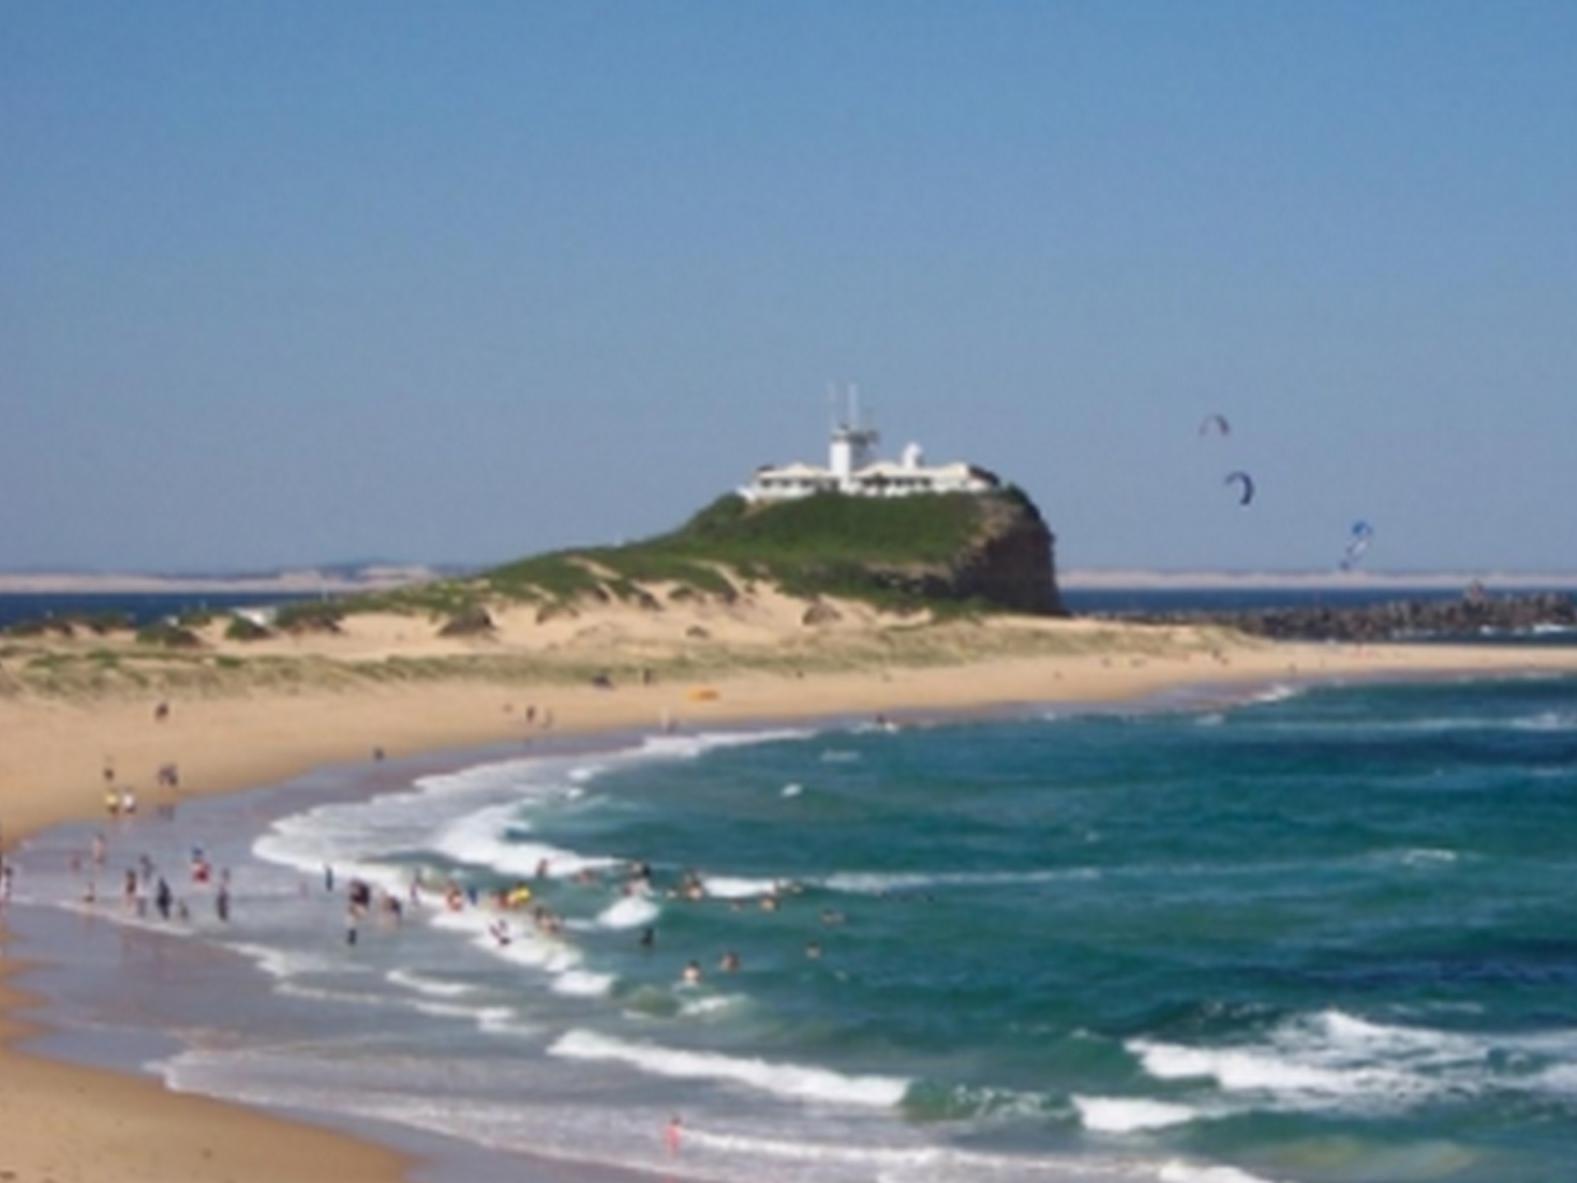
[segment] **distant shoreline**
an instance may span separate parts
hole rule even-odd
[[[1061,590],[1309,590],[1361,592],[1463,589],[1476,582],[1490,590],[1577,590],[1577,571],[1540,572],[1522,571],[1269,571],[1153,570],[1122,568],[1090,568],[1062,570],[1056,579]],[[119,572],[33,572],[0,574],[0,595],[231,594],[283,595],[342,594],[389,589],[440,578],[444,573],[424,565],[367,567],[352,574],[305,569],[232,577],[217,575],[188,576]]]

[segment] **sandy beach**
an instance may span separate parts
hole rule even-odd
[[[100,816],[106,767],[120,784],[136,786],[143,806],[278,781],[324,764],[369,761],[376,747],[393,756],[517,740],[526,748],[542,736],[675,726],[694,729],[742,722],[914,711],[948,713],[1026,704],[1134,699],[1187,687],[1219,688],[1224,697],[1246,684],[1362,677],[1423,677],[1577,670],[1577,650],[1566,648],[1287,645],[1082,622],[1031,622],[974,632],[968,642],[938,626],[941,642],[873,661],[869,636],[843,666],[805,654],[764,668],[757,648],[732,667],[718,660],[694,674],[659,661],[650,680],[621,678],[608,690],[552,669],[543,678],[450,672],[415,682],[345,682],[191,690],[158,686],[93,693],[41,693],[23,686],[0,700],[0,822],[6,844],[56,823]],[[0,998],[6,1019],[0,1115],[8,1134],[0,1163],[0,1178],[23,1180],[369,1180],[403,1178],[411,1165],[392,1153],[331,1132],[305,1128],[238,1107],[168,1092],[150,1080],[59,1064],[16,1050],[26,1035],[26,998],[8,985]],[[386,659],[390,647],[364,638],[325,639],[313,657],[330,663]],[[155,770],[171,761],[179,765],[179,789],[155,789]],[[610,652],[629,638],[608,636]]]

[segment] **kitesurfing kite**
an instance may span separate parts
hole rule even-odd
[[[1224,437],[1231,434],[1230,424],[1223,414],[1213,413],[1204,417],[1199,427],[1198,434],[1202,437],[1217,434]]]
[[[1239,490],[1239,498],[1238,505],[1246,507],[1251,503],[1255,495],[1255,482],[1245,471],[1233,471],[1224,479],[1224,483],[1230,486],[1237,485]]]
[[[1368,521],[1360,520],[1353,523],[1349,533],[1349,539],[1339,568],[1344,571],[1352,570],[1356,565],[1368,548],[1374,535],[1374,529]]]

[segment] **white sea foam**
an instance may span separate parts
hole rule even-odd
[[[442,998],[458,997],[475,992],[475,987],[465,983],[443,981],[425,976],[412,971],[393,969],[384,976],[390,983],[425,995]]]
[[[521,807],[576,799],[585,783],[605,771],[636,760],[694,757],[716,748],[804,738],[815,732],[798,728],[649,737],[636,746],[595,760],[529,757],[493,762],[417,779],[410,789],[381,795],[370,800],[326,804],[277,820],[252,846],[258,858],[315,876],[328,864],[342,878],[356,876],[392,892],[403,890],[410,870],[379,864],[390,853],[431,848],[438,827],[437,847],[450,858],[516,875],[531,875],[544,857],[556,876],[608,865],[612,860],[563,851],[548,845],[507,841],[509,831],[527,832],[530,824],[520,817]],[[455,821],[456,803],[475,798],[483,807]]]
[[[861,1180],[873,1183],[926,1183],[931,1180],[990,1179],[1020,1183],[1023,1179],[1043,1177],[1053,1182],[1070,1179],[1070,1160],[1058,1157],[1038,1158],[1008,1154],[996,1154],[941,1145],[883,1145],[844,1141],[834,1144],[812,1138],[792,1139],[721,1130],[697,1128],[686,1131],[684,1143],[708,1150],[710,1158],[724,1155],[750,1173],[727,1177]],[[1136,1177],[1128,1165],[1081,1157],[1077,1165],[1078,1178],[1091,1180],[1108,1178],[1130,1182]],[[782,1173],[789,1163],[808,1168],[808,1172]],[[775,1160],[781,1165],[777,1171],[762,1168],[763,1160]]]
[[[508,1007],[477,1008],[460,1004],[420,999],[401,999],[399,1004],[431,1016],[463,1019],[474,1023],[480,1028],[487,1021],[498,1021],[513,1014]]]
[[[1282,683],[1275,683],[1250,696],[1248,701],[1255,704],[1270,704],[1288,700],[1305,692],[1302,688]]]
[[[611,993],[615,980],[613,975],[571,969],[555,977],[552,986],[553,991],[562,995],[582,997],[602,997]]]
[[[714,1014],[732,1009],[747,1000],[744,995],[710,995],[705,997],[687,1000],[680,1006],[680,1014],[689,1017],[697,1017]]]
[[[1190,1164],[1179,1160],[1172,1160],[1162,1166],[1158,1175],[1159,1183],[1271,1183],[1269,1181],[1231,1166]]]
[[[1557,1094],[1570,1095],[1577,1094],[1577,1063],[1563,1063],[1547,1068],[1533,1076],[1529,1082],[1535,1090]]]
[[[1183,1105],[1140,1098],[1116,1098],[1073,1095],[1071,1099],[1085,1128],[1096,1132],[1125,1133],[1169,1127],[1186,1123],[1200,1116],[1196,1110]]]
[[[889,892],[937,887],[989,887],[1099,878],[1100,870],[1088,867],[1018,871],[956,872],[837,872],[820,881],[821,885],[831,890],[855,894],[881,894]]]
[[[1511,726],[1516,729],[1531,731],[1563,731],[1577,729],[1577,714],[1558,712],[1552,710],[1513,720]]]
[[[754,731],[722,732],[705,732],[688,735],[665,735],[645,737],[635,753],[636,758],[668,758],[691,759],[718,748],[745,746],[807,738],[816,733],[811,729],[779,728]]]
[[[461,771],[419,778],[408,791],[384,794],[367,801],[339,802],[322,805],[279,819],[253,843],[253,854],[265,861],[290,867],[314,877],[326,866],[332,866],[340,880],[356,876],[392,892],[404,890],[406,872],[377,861],[392,851],[423,848],[433,827],[453,815],[456,799],[505,794],[517,802],[524,796],[549,796],[562,791],[556,784],[532,781],[551,767],[541,760],[518,759],[475,766]]]
[[[679,1079],[700,1079],[732,1082],[791,1099],[860,1106],[893,1107],[901,1101],[910,1083],[900,1078],[873,1075],[851,1076],[816,1067],[731,1057],[715,1053],[672,1049],[650,1044],[635,1044],[587,1030],[577,1029],[565,1033],[548,1048],[549,1054],[566,1058],[623,1062],[650,1074]]]
[[[702,880],[703,887],[707,895],[722,899],[741,899],[763,896],[776,893],[781,885],[780,881],[769,879],[722,876],[704,876]]]
[[[604,856],[588,856],[543,843],[520,840],[519,835],[530,831],[530,824],[519,817],[519,805],[513,801],[485,807],[455,820],[443,828],[432,841],[433,849],[453,860],[491,869],[506,875],[532,877],[545,864],[549,875],[555,877],[569,876],[588,869],[602,869],[619,864],[619,860]]]
[[[509,928],[509,943],[500,945],[490,930],[501,918],[497,913],[472,908],[456,912],[444,911],[436,913],[430,921],[433,927],[467,935],[473,946],[497,958],[552,974],[561,974],[577,967],[583,959],[580,951],[560,940],[537,933],[534,929],[505,921]]]
[[[1483,1070],[1493,1048],[1486,1039],[1426,1028],[1378,1024],[1334,1009],[1285,1021],[1270,1032],[1265,1042],[1209,1048],[1135,1039],[1125,1045],[1150,1075],[1164,1080],[1211,1079],[1225,1092],[1259,1094],[1276,1106],[1288,1108],[1336,1108],[1410,1105],[1446,1091],[1457,1093],[1477,1091],[1490,1083]]]
[[[659,916],[661,909],[652,899],[640,895],[623,896],[603,910],[596,918],[596,925],[610,929],[626,929],[651,924]]]
[[[283,980],[306,974],[327,972],[342,973],[363,972],[361,967],[341,959],[303,950],[291,950],[245,942],[231,942],[226,947],[251,959],[259,969],[273,979]]]
[[[803,786],[798,783],[788,783],[783,786],[779,794],[785,798],[794,798],[800,796],[803,792]]]
[[[1459,861],[1459,854],[1454,850],[1435,848],[1413,848],[1402,851],[1399,856],[1402,863],[1411,866],[1425,866],[1449,864]]]
[[[1342,1091],[1345,1085],[1342,1073],[1286,1063],[1266,1052],[1236,1049],[1205,1049],[1135,1039],[1128,1042],[1127,1047],[1138,1056],[1146,1072],[1161,1080],[1213,1078],[1220,1087],[1229,1091],[1254,1090],[1277,1091]]]

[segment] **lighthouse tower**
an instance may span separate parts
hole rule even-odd
[[[853,475],[873,462],[875,445],[880,438],[875,428],[861,424],[858,400],[858,388],[851,385],[848,391],[844,416],[833,427],[829,449],[829,469],[841,488],[847,492],[853,485]]]

